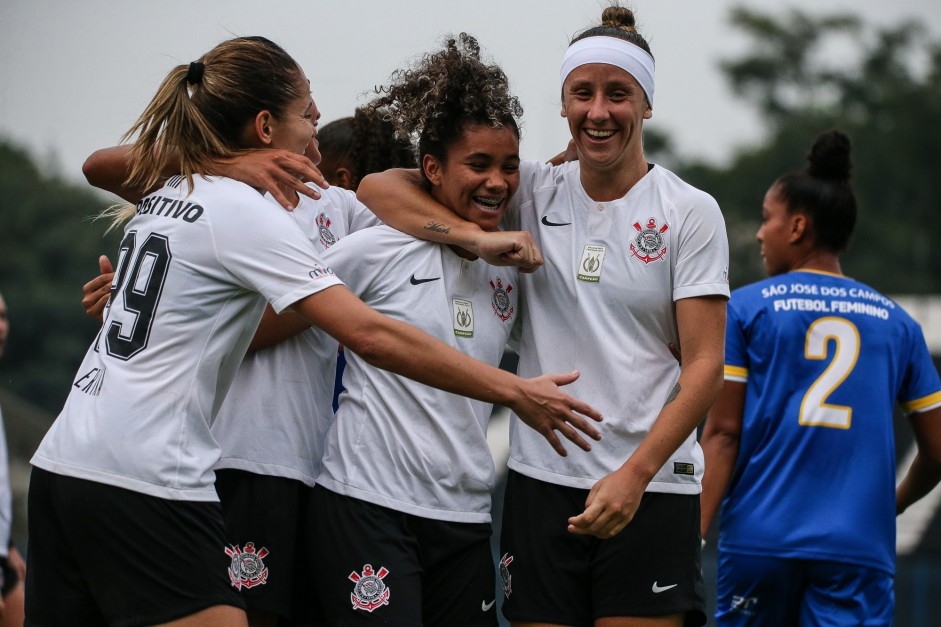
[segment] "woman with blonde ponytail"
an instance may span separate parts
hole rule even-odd
[[[221,43],[197,61],[174,68],[128,136],[136,135],[130,183],[147,189],[158,185],[171,165],[178,171],[138,203],[124,229],[112,291],[100,332],[80,365],[66,403],[32,459],[26,611],[28,625],[248,625],[238,587],[264,579],[262,547],[228,547],[212,469],[221,451],[209,429],[268,302],[279,313],[291,308],[372,364],[447,391],[513,407],[553,439],[555,428],[572,437],[572,424],[588,426],[578,412],[597,418],[596,411],[558,390],[578,374],[552,375],[525,380],[470,358],[413,327],[375,312],[352,294],[325,264],[293,218],[246,184],[216,174],[215,163],[250,149],[279,149],[298,155],[315,148],[317,112],[305,73],[283,49],[262,37],[240,37]],[[297,199],[289,184],[284,192]]]

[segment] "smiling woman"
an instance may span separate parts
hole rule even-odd
[[[370,366],[350,355],[336,421],[327,438],[323,467],[313,501],[311,539],[322,560],[316,576],[330,624],[496,625],[490,508],[496,473],[485,434],[493,406],[427,388]],[[415,67],[397,73],[372,106],[387,109],[400,137],[418,136],[422,184],[447,210],[487,231],[495,230],[519,183],[519,107],[499,67],[481,63],[477,41],[464,34],[446,42],[444,49],[422,58]],[[498,365],[519,311],[519,282],[517,269],[490,266],[465,249],[422,241],[383,225],[348,235],[327,251],[324,257],[362,300],[391,317],[411,322],[447,343],[483,361]]]
[[[514,419],[510,429],[511,452],[501,542],[506,617],[521,623],[596,624],[644,615],[652,626],[705,622],[703,585],[699,565],[699,499],[703,462],[694,430],[721,387],[723,330],[728,284],[728,245],[722,216],[714,199],[664,168],[647,162],[642,141],[642,124],[653,115],[654,61],[629,9],[615,6],[604,9],[601,24],[583,31],[571,43],[561,64],[562,108],[578,152],[578,161],[559,166],[522,162],[520,190],[506,212],[506,226],[523,231],[488,233],[416,191],[414,176],[391,173],[365,178],[358,193],[385,222],[410,232],[486,253],[488,259],[526,264],[545,256],[543,268],[521,276],[520,373],[546,368],[576,368],[583,374],[574,386],[604,408],[606,437],[588,453],[578,451],[563,459],[553,455]],[[680,364],[670,353],[669,344],[683,346]],[[651,573],[649,563],[671,564]],[[394,211],[396,202],[411,210]]]
[[[29,492],[29,560],[26,607],[29,624],[108,624],[246,625],[241,591],[265,580],[264,556],[275,562],[265,546],[231,545],[214,479],[221,448],[212,427],[268,301],[276,314],[290,308],[371,364],[455,393],[530,410],[544,435],[560,447],[554,428],[570,438],[581,419],[572,410],[596,413],[557,389],[578,376],[571,373],[526,381],[471,357],[411,326],[377,313],[349,292],[322,259],[310,238],[329,235],[325,223],[305,234],[299,218],[281,210],[250,186],[218,174],[219,163],[251,149],[300,157],[313,135],[316,115],[305,74],[283,49],[261,36],[225,40],[196,61],[173,68],[133,129],[138,141],[129,148],[132,188],[162,185],[139,203],[125,229],[101,332],[87,352],[65,406],[35,454]],[[281,434],[272,448],[284,445],[298,458],[287,463],[308,467],[304,449]],[[271,424],[266,414],[247,413],[240,418]],[[165,555],[158,568],[141,549]],[[265,382],[276,386],[278,374],[271,368]],[[444,281],[416,287],[433,290]],[[375,587],[382,579],[363,577]],[[271,485],[262,476],[255,485]]]

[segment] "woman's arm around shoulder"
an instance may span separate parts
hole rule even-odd
[[[357,197],[387,224],[414,237],[460,247],[476,255],[492,265],[517,265],[521,271],[531,272],[543,264],[542,256],[530,233],[523,231],[484,231],[477,225],[460,217],[448,208],[436,201],[423,186],[419,170],[392,169],[382,172],[369,174],[361,181],[357,191]]]
[[[293,308],[373,366],[394,372],[435,388],[511,408],[532,428],[544,436],[560,455],[567,454],[556,431],[587,452],[591,447],[579,432],[596,441],[601,435],[589,422],[602,420],[600,414],[589,405],[564,393],[559,387],[578,379],[578,372],[542,376],[527,380],[472,358],[412,326],[380,314],[361,301],[347,287],[336,285],[311,295],[295,303]]]

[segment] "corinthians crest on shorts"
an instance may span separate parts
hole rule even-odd
[[[513,315],[514,309],[511,305],[511,301],[509,295],[513,290],[513,286],[507,283],[505,288],[501,278],[497,277],[495,280],[491,280],[490,284],[493,290],[492,305],[494,313],[503,321],[507,321]]]
[[[339,238],[334,235],[330,229],[331,221],[322,211],[316,219],[316,223],[319,230],[321,244],[326,248],[328,248],[337,242]]]
[[[231,561],[228,571],[232,585],[238,590],[242,588],[252,588],[267,583],[268,569],[265,565],[263,559],[270,552],[264,547],[256,551],[255,546],[251,541],[245,544],[244,549],[240,549],[239,545],[231,545],[225,548],[225,553],[231,557]]]
[[[359,609],[371,612],[380,607],[389,604],[390,590],[382,580],[390,573],[384,566],[375,572],[370,564],[365,564],[361,573],[354,571],[347,577],[355,584],[351,595],[352,609]]]
[[[631,255],[641,260],[646,264],[660,260],[665,256],[667,249],[664,240],[664,235],[670,227],[665,222],[662,226],[658,226],[657,221],[651,217],[643,227],[639,221],[632,224],[637,233],[630,245]]]
[[[505,553],[501,558],[499,562],[499,572],[502,582],[502,584],[506,598],[509,598],[512,592],[511,585],[512,576],[509,571],[509,566],[514,560],[513,556]]]

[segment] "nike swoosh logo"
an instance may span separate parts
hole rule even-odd
[[[485,612],[489,611],[493,606],[495,602],[495,598],[494,600],[488,603],[482,600],[481,609],[484,613]]]
[[[548,226],[563,226],[570,225],[570,222],[562,223],[558,223],[549,221],[547,216],[543,216],[541,220],[541,224]]]
[[[658,594],[671,589],[677,586],[679,584],[674,584],[662,587],[657,584],[659,583],[655,581],[651,588],[653,593]]]
[[[410,283],[413,285],[417,285],[438,280],[440,279],[440,277],[426,278],[416,278],[414,274],[410,278]]]

